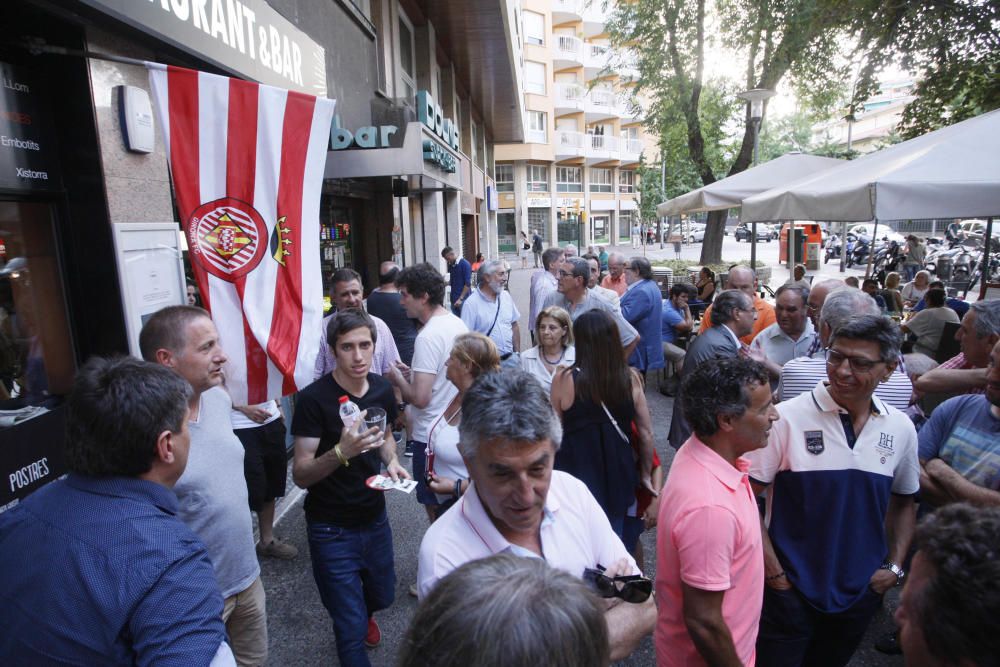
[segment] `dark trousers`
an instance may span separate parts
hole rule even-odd
[[[756,648],[757,654],[756,663],[764,667],[842,667],[849,662],[866,631],[874,614],[881,606],[881,596],[868,589],[860,600],[847,610],[836,613],[826,613],[816,610],[795,590],[778,591],[766,586]]]

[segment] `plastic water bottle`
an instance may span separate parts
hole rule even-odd
[[[339,414],[345,429],[351,430],[354,425],[360,418],[360,410],[357,404],[351,401],[349,396],[345,395],[339,398]]]

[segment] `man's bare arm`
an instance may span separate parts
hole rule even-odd
[[[653,597],[651,596],[645,602],[637,604],[627,603],[620,603],[608,610],[605,615],[608,628],[612,662],[624,659],[632,653],[643,638],[652,633],[656,622],[656,609]]]
[[[512,324],[512,341],[513,351],[519,353],[521,350],[521,339],[520,332],[519,323],[515,321]]]
[[[956,502],[968,502],[978,506],[1000,506],[1000,492],[976,485],[965,478],[942,460],[938,458],[926,462],[924,469],[928,476],[935,482]]]
[[[741,663],[736,650],[730,629],[726,624],[722,612],[722,604],[725,591],[707,591],[692,587],[682,582],[683,614],[685,625],[698,652],[708,665],[723,667],[740,667]]]
[[[386,376],[394,386],[398,388],[404,402],[408,403],[419,409],[425,408],[429,403],[436,374],[414,371],[410,375],[411,379],[408,381],[397,366]]]
[[[964,392],[974,389],[986,387],[987,368],[962,369],[936,368],[921,375],[914,384],[914,389],[922,394],[933,393],[951,393]]]

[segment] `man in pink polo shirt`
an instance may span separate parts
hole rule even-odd
[[[461,498],[429,528],[421,544],[418,571],[419,597],[426,597],[440,579],[464,563],[504,552],[527,558],[542,558],[550,565],[582,579],[585,571],[603,568],[605,577],[639,575],[636,564],[612,529],[607,517],[583,483],[568,474],[552,470],[562,434],[561,424],[553,411],[546,392],[532,375],[518,369],[484,374],[479,377],[463,398],[459,449],[470,473],[470,483]],[[620,597],[604,597],[612,662],[626,658],[641,640],[652,632],[656,619],[656,607],[647,587],[644,594],[627,603]]]
[[[656,589],[659,611],[654,635],[659,666],[721,665],[753,665],[764,583],[764,569],[760,517],[747,474],[749,462],[741,455],[767,446],[769,430],[779,416],[773,405],[766,368],[753,360],[740,358],[706,361],[684,380],[682,396],[684,414],[695,431],[675,457],[661,496],[658,524]]]

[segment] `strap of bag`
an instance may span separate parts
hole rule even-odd
[[[603,401],[602,400],[601,405],[605,413],[618,434],[624,441],[627,445],[631,446],[631,441],[625,434],[619,426],[618,424]]]
[[[494,320],[489,329],[485,334],[487,338],[490,336],[498,320],[501,304],[501,300],[503,293],[502,291],[501,293],[497,295],[497,309],[495,315]]]

